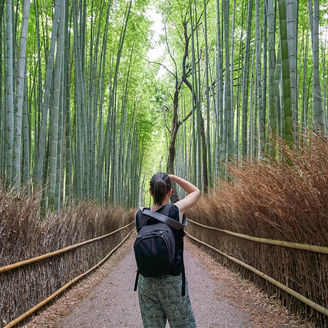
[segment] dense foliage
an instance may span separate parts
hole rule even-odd
[[[284,137],[292,148],[301,145],[307,140],[295,136],[303,128],[314,129],[323,135],[327,134],[328,89],[327,68],[328,5],[320,0],[250,1],[241,0],[169,1],[106,1],[86,0],[26,1],[0,0],[0,114],[0,175],[4,184],[18,187],[30,183],[33,189],[44,187],[44,208],[57,208],[73,199],[97,198],[102,202],[122,203],[128,206],[136,206],[144,197],[141,191],[147,188],[149,178],[153,172],[159,169],[177,173],[190,179],[205,191],[216,184],[216,178],[223,179],[230,178],[224,165],[228,162],[241,162],[246,158],[279,157],[278,148],[267,141],[275,134]],[[162,19],[162,30],[158,44],[151,41],[154,34],[152,16],[155,9]],[[159,45],[166,49],[159,58],[149,59],[148,50]]]
[[[142,159],[151,142],[158,115],[154,109],[155,105],[150,100],[153,96],[155,69],[149,66],[144,58],[150,46],[149,28],[151,23],[144,13],[149,1],[68,1],[19,1],[14,7],[14,1],[0,1],[0,76],[0,110],[1,114],[0,133],[1,137],[0,148],[1,159],[0,172],[2,182],[8,186],[13,185],[17,188],[28,183],[34,190],[46,186],[43,195],[43,208],[58,208],[74,199],[85,199],[96,198],[103,202],[122,203],[129,207],[137,205],[141,173]]]
[[[291,147],[299,147],[306,142],[305,137],[296,137],[305,129],[313,129],[323,135],[327,136],[328,89],[327,48],[328,36],[328,5],[323,1],[257,1],[227,0],[207,1],[159,1],[159,9],[162,13],[166,32],[163,36],[163,41],[166,46],[170,72],[166,74],[170,85],[171,100],[166,105],[171,108],[174,116],[174,94],[179,92],[178,120],[182,119],[192,110],[192,116],[181,125],[177,137],[176,148],[175,171],[189,178],[206,191],[208,185],[213,187],[216,183],[215,177],[222,179],[230,178],[225,168],[227,163],[240,163],[249,158],[279,158],[278,145],[271,145],[271,138],[277,135],[286,139]]]

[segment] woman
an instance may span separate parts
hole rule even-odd
[[[174,234],[176,247],[174,267],[170,275],[155,277],[144,277],[140,275],[138,283],[138,292],[140,309],[143,322],[144,328],[164,328],[168,319],[171,328],[197,328],[190,302],[187,285],[185,289],[185,296],[181,296],[182,278],[184,275],[183,252],[183,238],[184,234],[183,230],[178,230],[172,229]],[[157,173],[152,178],[150,182],[150,193],[153,199],[153,204],[150,209],[181,222],[185,212],[193,206],[197,201],[200,194],[199,189],[189,182],[179,177],[162,173]],[[173,192],[171,185],[171,181],[175,182],[183,188],[187,193],[186,197],[172,204],[167,204]],[[138,232],[145,224],[153,224],[158,223],[155,219],[147,217],[139,210],[136,214],[136,227]]]

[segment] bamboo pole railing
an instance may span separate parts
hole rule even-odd
[[[322,313],[328,317],[328,309],[316,303],[297,292],[286,286],[269,276],[249,265],[225,253],[206,243],[196,238],[189,234],[190,233],[185,232],[188,237],[193,240],[211,249],[232,261],[249,270],[276,286],[282,290],[296,298],[305,304],[309,306],[317,311]],[[192,220],[187,220],[190,221]]]
[[[277,240],[263,238],[255,237],[230,231],[209,226],[196,222],[188,218],[188,222],[190,222],[194,224],[210,230],[213,230],[225,233],[230,235],[249,240],[254,241],[259,243],[263,243],[273,245],[291,248],[295,249],[299,249],[314,252],[324,254],[328,254],[328,247],[312,245],[310,244],[306,244]]]
[[[114,248],[106,255],[104,259],[103,259],[87,271],[84,273],[74,278],[74,279],[67,283],[51,295],[33,307],[29,310],[7,324],[4,328],[9,328],[13,327],[26,318],[45,305],[69,288],[72,285],[76,282],[84,277],[94,270],[106,261],[124,242],[132,233],[134,230],[133,228],[118,245]],[[135,222],[133,222],[121,228],[116,230],[111,233],[112,234],[121,230],[127,227],[133,223]],[[92,241],[102,239],[100,237],[92,239]],[[105,235],[108,236],[109,234]]]
[[[51,252],[38,256],[22,261],[18,262],[5,266],[0,267],[0,274],[4,272],[12,270],[25,265],[37,262],[69,251],[98,240],[106,238],[128,227],[134,223],[134,221],[132,221],[132,222],[107,234],[79,243]]]

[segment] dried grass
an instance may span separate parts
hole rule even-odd
[[[284,163],[250,162],[241,169],[230,167],[230,171],[233,177],[233,182],[222,184],[220,188],[214,191],[209,196],[204,196],[188,214],[189,218],[204,224],[252,236],[324,246],[328,246],[328,142],[323,138],[312,136],[310,146],[305,146],[298,152],[294,152],[281,143],[282,154],[285,159]],[[328,309],[328,259],[326,255],[262,244],[227,235],[223,233],[208,230],[189,224],[189,232],[197,238],[206,242],[226,253],[247,263]],[[326,327],[328,323],[327,317],[317,312],[246,270],[241,268],[222,257],[218,257],[220,261],[228,265],[235,270],[240,271],[243,276],[252,280],[271,295],[275,293],[288,308],[314,320],[318,326]]]
[[[8,192],[0,191],[0,267],[63,248],[110,232],[129,223],[133,220],[134,211],[128,211],[118,207],[110,207],[102,208],[91,202],[84,202],[63,210],[57,214],[49,213],[44,221],[40,220],[38,199],[37,194],[29,195],[23,190],[19,192]],[[54,257],[4,273],[0,275],[0,309],[1,327],[29,309],[51,294],[56,290],[76,276],[86,271],[101,260],[112,249],[118,244],[132,227],[129,227],[109,237]]]

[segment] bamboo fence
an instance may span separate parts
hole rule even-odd
[[[328,308],[312,300],[301,293],[285,285],[276,279],[260,270],[254,267],[265,257],[268,261],[277,254],[271,249],[271,254],[264,254],[263,249],[259,251],[263,253],[259,260],[253,259],[253,265],[245,263],[243,253],[240,249],[246,249],[252,258],[252,249],[255,250],[254,245],[246,245],[237,241],[227,240],[226,238],[234,237],[254,243],[276,246],[279,248],[287,248],[303,252],[312,252],[324,256],[328,254],[328,247],[277,240],[256,237],[210,226],[188,219],[192,225],[188,227],[189,232],[185,233],[190,239],[210,249],[236,264],[241,267],[264,279],[265,281],[283,291],[312,309],[312,311],[297,311],[300,312],[311,312],[316,311],[327,318],[324,320],[321,316],[321,320],[316,319],[316,324],[320,327],[326,326],[328,314]],[[225,234],[225,238],[213,235],[209,236],[205,230]],[[275,277],[283,277],[282,270],[282,266],[276,268]],[[324,294],[321,290],[322,295],[316,295],[315,299],[320,299],[326,304],[328,300],[324,298]],[[213,244],[220,244],[221,247],[214,247]],[[284,265],[290,265],[284,258]],[[322,288],[325,289],[325,284],[322,280]],[[288,277],[287,283],[294,278]],[[313,296],[313,293],[308,292],[307,294]],[[195,229],[196,226],[204,229]],[[250,276],[246,274],[247,278],[251,278]],[[236,254],[234,257],[229,254]],[[263,284],[256,282],[263,287]],[[243,261],[237,258],[238,257],[242,258]],[[290,299],[289,303],[294,303]],[[199,235],[198,239],[195,235]]]
[[[319,246],[307,244],[298,243],[279,240],[276,240],[251,236],[230,231],[209,226],[199,223],[190,219],[188,219],[188,221],[194,224],[207,229],[221,232],[234,236],[248,240],[254,241],[259,243],[263,243],[273,245],[291,248],[295,249],[299,249],[314,252],[324,254],[328,254],[328,247]]]
[[[111,236],[118,235],[118,233],[130,227],[135,222],[133,221],[128,224],[104,235],[81,242],[67,247],[22,261],[17,262],[12,264],[0,267],[0,275],[6,275],[4,281],[8,280],[10,274],[16,275],[15,280],[20,276],[20,270],[22,270],[26,267],[29,272],[32,270],[41,271],[40,266],[47,266],[52,259],[54,264],[58,263],[64,256],[72,251],[97,241],[102,241]],[[3,323],[5,328],[13,327],[22,321],[66,290],[73,284],[87,275],[106,261],[123,243],[131,234],[134,230],[134,227],[122,238],[120,233],[118,238],[121,239],[115,247],[113,246],[118,242],[117,237],[110,242],[109,248],[111,249],[104,258],[89,269],[83,273],[79,274],[59,288],[49,296],[44,299],[34,306],[22,314],[21,314],[15,319],[10,318],[11,322],[7,323],[4,319],[0,309],[1,318],[0,327],[3,327]],[[64,263],[71,260],[70,256],[62,260]],[[53,285],[58,285],[62,281],[58,281],[54,284],[50,281],[49,284]],[[85,255],[89,253],[89,256],[92,256],[92,252],[86,251]],[[56,280],[58,277],[49,277],[49,281],[50,279]],[[6,315],[6,319],[8,319],[8,313],[3,313]],[[11,310],[12,314],[18,311]],[[80,270],[71,270],[75,272]],[[48,271],[46,267],[44,271]],[[24,275],[23,271],[22,275]]]

